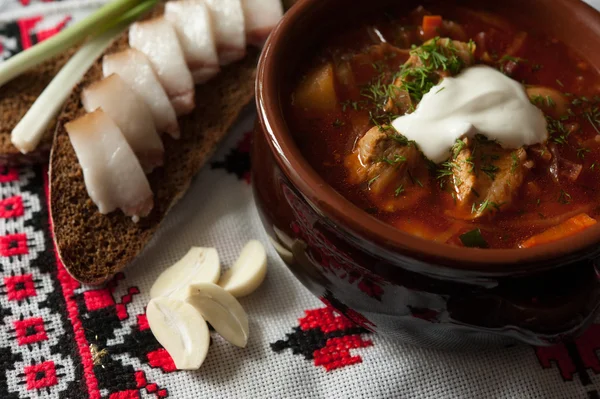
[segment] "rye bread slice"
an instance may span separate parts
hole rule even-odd
[[[209,158],[243,109],[253,99],[258,51],[250,48],[246,57],[240,62],[226,67],[210,82],[196,87],[196,107],[192,114],[179,118],[182,138],[175,140],[164,134],[165,165],[151,173],[148,178],[154,194],[155,205],[149,216],[140,220],[137,224],[119,210],[103,216],[89,197],[84,183],[82,171],[64,126],[68,122],[84,114],[80,101],[80,93],[85,86],[102,78],[101,60],[97,61],[73,92],[59,118],[50,159],[49,185],[50,211],[56,250],[68,272],[78,281],[90,284],[102,283],[127,266],[147,244],[172,206],[184,195],[194,176]],[[125,34],[109,48],[106,53],[119,51],[127,47],[127,38]]]
[[[11,143],[11,132],[46,87],[73,54],[76,49],[71,49],[43,63],[26,73],[17,77],[0,88],[0,165],[10,165],[8,166],[43,163],[47,163],[52,143],[52,135],[56,128],[56,118],[50,125],[36,150],[24,155]]]

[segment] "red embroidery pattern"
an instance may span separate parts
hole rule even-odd
[[[137,316],[137,322],[139,331],[143,331],[148,329],[150,328],[148,323],[147,316],[144,314],[142,314]]]
[[[41,42],[53,36],[58,33],[63,29],[65,28],[67,24],[72,20],[71,16],[65,16],[57,25],[51,28],[39,31],[36,35],[37,37],[38,42]]]
[[[294,328],[294,333],[287,335],[287,340],[280,340],[270,345],[275,352],[280,352],[290,347],[295,354],[303,354],[306,359],[312,359],[315,365],[324,367],[326,371],[330,371],[362,362],[362,358],[357,355],[352,355],[349,350],[373,346],[373,341],[364,339],[361,335],[369,332],[363,328],[357,326],[345,316],[337,314],[331,307],[305,311],[305,316],[299,320],[299,327]]]
[[[557,365],[562,377],[566,380],[570,381],[578,370],[567,345],[563,344],[559,344],[554,346],[535,348],[536,354],[541,364],[545,368],[551,368],[553,362]],[[600,325],[594,324],[580,337],[575,340],[575,347],[581,359],[583,365],[585,369],[590,369],[596,374],[600,374],[600,361],[597,352],[600,348]]]
[[[93,362],[91,353],[89,349],[89,343],[85,335],[81,321],[77,304],[74,294],[75,289],[79,287],[79,283],[74,280],[67,272],[58,255],[55,250],[55,258],[57,269],[57,278],[60,283],[67,310],[68,317],[73,329],[76,342],[84,372],[84,380],[88,391],[89,399],[100,399],[101,396],[98,387],[98,381],[93,371]],[[44,173],[44,184],[47,202],[50,199],[48,191],[48,178],[47,173]],[[49,218],[50,232],[53,232],[52,218]],[[49,210],[49,203],[47,205]]]
[[[18,170],[15,168],[0,167],[0,183],[5,183],[14,182],[19,180],[19,177]]]
[[[18,344],[23,345],[30,344],[48,339],[44,325],[44,320],[40,317],[35,317],[26,319],[14,321],[14,325]]]
[[[575,374],[577,374],[583,386],[593,385],[588,372],[590,368],[594,374],[600,374],[600,360],[598,356],[598,350],[600,350],[600,324],[594,324],[588,329],[582,335],[573,341],[560,344],[549,347],[545,347],[535,348],[536,354],[543,368],[551,368],[554,362],[559,370],[562,377],[565,381],[572,381]],[[600,396],[597,390],[593,389],[588,392],[589,398],[596,398]]]
[[[301,329],[304,330],[315,329],[320,328],[322,332],[327,333],[348,329],[356,326],[349,319],[332,311],[333,308],[328,307],[324,308],[305,311],[305,317],[299,319]]]
[[[124,320],[129,317],[126,306],[128,304],[132,302],[133,295],[141,293],[137,287],[129,287],[128,290],[128,294],[124,295],[121,299],[120,303],[116,304],[116,311],[117,315],[120,320]]]
[[[28,390],[38,390],[42,388],[49,387],[57,384],[58,382],[55,365],[53,361],[44,361],[46,362],[25,367],[26,385]]]
[[[372,346],[372,340],[364,340],[358,335],[350,335],[348,336],[332,338],[328,340],[324,348],[321,349],[314,352],[314,364],[317,366],[323,366],[328,371],[340,368],[346,366],[362,362],[362,358],[359,356],[352,356],[350,353],[350,349],[362,348]]]
[[[156,383],[148,383],[144,372],[142,371],[135,372],[135,377],[138,389],[145,389],[149,393],[154,394],[158,398],[164,398],[168,396],[168,393],[166,389],[160,389]]]
[[[14,196],[0,201],[0,218],[6,219],[20,217],[24,215],[24,208],[21,196]]]
[[[41,21],[44,17],[38,16],[30,18],[24,18],[17,21],[21,35],[21,39],[22,49],[25,50],[31,47],[33,43],[32,44],[30,33],[34,28],[37,23]]]
[[[33,279],[31,274],[25,274],[27,275],[22,275],[7,277],[4,278],[4,282],[6,289],[8,300],[13,301],[20,301],[33,296],[37,295]]]
[[[126,305],[130,304],[134,295],[139,293],[139,289],[136,287],[131,287],[128,289],[128,293],[121,298],[121,302],[115,303],[113,296],[114,291],[118,284],[118,281],[123,279],[124,277],[123,273],[118,273],[107,285],[107,287],[102,289],[87,291],[83,293],[85,303],[88,311],[94,311],[110,307],[115,305],[117,317],[121,320],[126,320],[129,316],[126,307]]]
[[[165,372],[172,372],[177,370],[175,365],[171,357],[168,353],[164,348],[160,348],[147,354],[147,358],[149,363],[151,367],[155,368],[159,368]]]
[[[24,255],[29,253],[27,242],[27,235],[22,233],[17,234],[13,234],[0,237],[0,256],[8,257],[13,256],[20,255]]]

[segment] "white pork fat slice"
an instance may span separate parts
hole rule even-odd
[[[102,214],[107,214],[119,208],[128,216],[133,217],[134,221],[149,214],[153,206],[153,195],[148,181],[137,158],[117,125],[100,109],[64,124],[82,169],[86,188],[90,197]]]
[[[216,40],[220,65],[226,65],[241,59],[245,56],[246,52],[245,23],[243,10],[241,0],[204,0],[210,11]]]
[[[216,75],[220,69],[216,45],[210,13],[206,5],[200,0],[179,0],[166,2],[164,18],[171,22],[176,31],[188,66],[196,84],[204,83]]]
[[[165,91],[161,85],[149,61],[145,55],[137,50],[133,49],[128,49],[123,51],[107,55],[103,57],[103,74],[105,78],[115,73],[141,97],[150,109],[156,128],[160,133],[165,132],[177,139],[180,133],[176,115],[174,110]]]
[[[129,31],[129,42],[130,46],[140,51],[146,55],[166,92],[177,115],[183,115],[192,111],[195,107],[193,78],[188,68],[174,28],[171,23],[161,17],[146,21],[133,23]]]
[[[283,16],[283,9],[281,0],[242,0],[245,22],[246,39],[249,44],[260,47],[264,44],[270,33],[278,23]]]
[[[99,108],[116,123],[139,160],[144,170],[148,172],[163,164],[164,149],[163,144],[156,130],[150,109],[146,103],[117,75],[113,74],[100,81],[94,83],[84,89],[81,96],[83,106],[87,112],[92,112]]]

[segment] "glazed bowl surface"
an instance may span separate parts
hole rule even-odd
[[[592,322],[600,304],[600,284],[596,267],[600,257],[600,225],[556,243],[527,249],[504,250],[461,248],[433,242],[407,234],[374,218],[344,198],[323,180],[302,156],[294,141],[284,116],[285,93],[295,76],[297,66],[314,52],[324,37],[358,16],[398,2],[387,0],[363,0],[350,2],[339,0],[300,0],[287,14],[266,43],[260,60],[256,86],[258,117],[252,151],[252,175],[254,194],[261,218],[275,248],[294,275],[318,297],[363,327],[419,345],[449,348],[477,347],[521,341],[536,345],[546,345],[578,335]],[[595,68],[600,70],[600,13],[578,0],[529,1],[453,0],[457,4],[492,12],[508,13],[523,26],[544,20],[544,32],[557,38],[578,51]],[[405,0],[406,10],[437,2],[428,0],[415,1]]]

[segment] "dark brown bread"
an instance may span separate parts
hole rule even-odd
[[[193,177],[207,161],[243,109],[253,98],[258,50],[250,49],[248,55],[241,62],[225,67],[218,76],[206,84],[196,87],[196,108],[191,115],[180,118],[181,138],[177,141],[164,134],[165,166],[154,171],[148,177],[155,196],[155,205],[150,215],[136,224],[119,210],[102,216],[87,194],[81,169],[63,124],[84,114],[80,101],[81,90],[87,85],[101,78],[101,63],[99,59],[72,94],[59,118],[50,160],[50,209],[56,248],[66,268],[73,277],[82,282],[92,284],[102,283],[129,264],[145,246],[156,231],[168,211],[187,190]],[[106,53],[118,51],[127,46],[127,39],[124,35]]]
[[[51,123],[44,137],[35,151],[23,155],[11,142],[11,131],[25,114],[37,98],[75,51],[75,49],[71,49],[41,64],[37,67],[9,82],[0,88],[0,165],[16,165],[42,163],[47,162],[52,142],[52,135],[56,127],[56,122]]]

